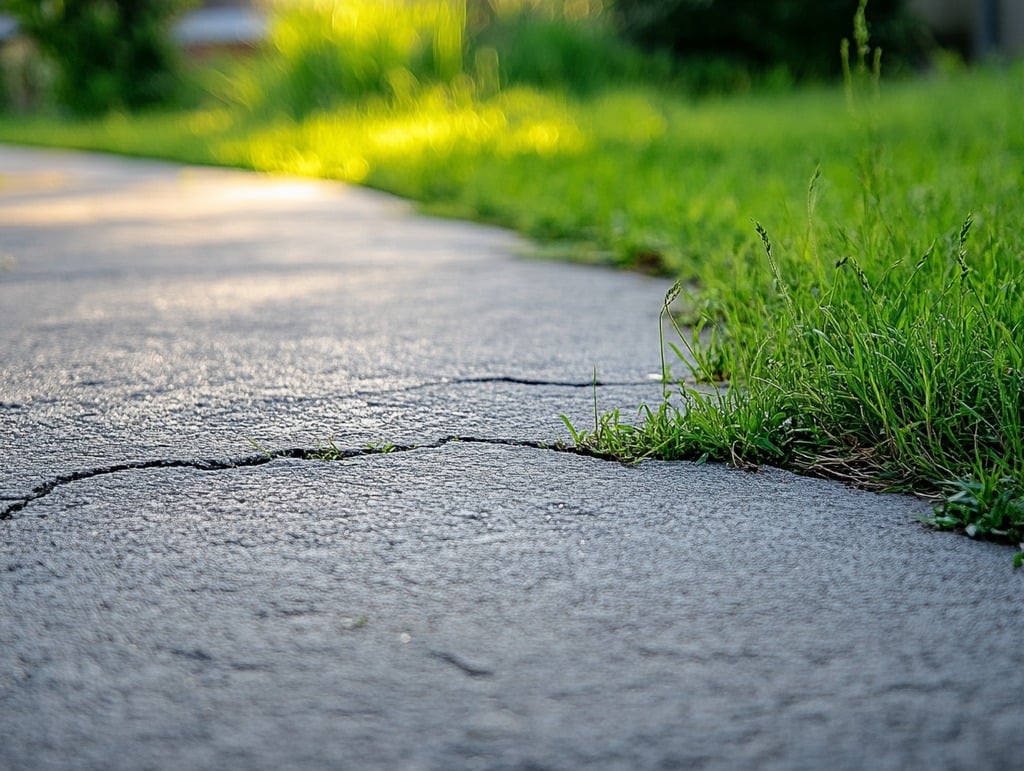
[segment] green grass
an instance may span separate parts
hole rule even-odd
[[[961,72],[859,90],[852,104],[841,86],[695,100],[662,87],[608,77],[608,88],[510,86],[510,75],[485,56],[462,62],[462,74],[412,61],[437,45],[408,49],[388,79],[341,99],[296,101],[302,108],[276,112],[254,97],[254,69],[205,73],[210,96],[193,111],[77,122],[8,116],[0,119],[0,140],[91,149],[340,179],[391,191],[421,202],[428,211],[508,225],[540,240],[544,252],[674,275],[681,278],[665,308],[675,328],[665,346],[676,374],[667,379],[667,402],[640,410],[639,420],[597,414],[592,430],[572,429],[576,443],[628,460],[650,457],[722,460],[742,465],[767,463],[876,488],[919,492],[938,501],[934,524],[1019,543],[1024,540],[1024,194],[1024,67]],[[280,100],[302,75],[271,81]]]
[[[617,412],[596,417],[592,432],[570,428],[575,441],[629,460],[648,457],[724,460],[740,465],[768,463],[877,489],[915,491],[939,502],[931,524],[1022,544],[1014,565],[1024,564],[1024,213],[1021,209],[1021,108],[1008,91],[1004,100],[973,104],[965,94],[949,103],[968,110],[964,117],[929,123],[926,110],[919,111],[916,143],[891,133],[895,105],[851,99],[851,118],[864,134],[848,161],[857,176],[848,189],[856,194],[840,223],[819,220],[820,168],[810,177],[801,231],[794,220],[783,217],[781,250],[759,222],[754,227],[763,254],[758,262],[739,260],[706,278],[691,330],[680,329],[670,309],[685,287],[679,281],[666,296],[664,310],[681,342],[669,346],[693,382],[718,383],[713,391],[680,381],[678,398],[641,411],[640,425],[624,422]],[[1005,79],[1010,88],[1020,89],[1019,72]],[[997,110],[975,124],[987,103]]]

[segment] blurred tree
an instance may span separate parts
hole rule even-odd
[[[22,33],[36,44],[41,55],[53,63],[55,72],[54,96],[59,104],[78,114],[94,114],[116,109],[134,110],[162,103],[171,97],[177,88],[177,52],[169,40],[168,22],[193,0],[0,0],[0,8],[16,17]]]
[[[733,60],[758,70],[784,67],[796,78],[819,78],[837,74],[840,70],[839,44],[841,39],[851,37],[853,17],[859,0],[615,0],[615,16],[620,29],[630,38],[646,47],[670,50],[676,57]],[[899,65],[917,60],[924,53],[927,39],[922,24],[907,11],[904,0],[870,0],[867,10],[873,44],[884,49],[886,65]]]

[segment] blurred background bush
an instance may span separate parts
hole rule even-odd
[[[38,74],[39,66],[23,60],[19,63],[43,82],[49,80],[53,98],[58,104],[77,114],[95,114],[117,109],[135,110],[167,103],[180,88],[178,52],[169,39],[169,23],[191,0],[4,0],[2,8],[16,19],[21,35],[33,45],[50,69],[49,75]]]
[[[281,0],[271,5],[270,52],[250,73],[249,83],[240,87],[241,98],[257,111],[284,111],[297,118],[356,99],[374,95],[402,101],[426,86],[443,85],[487,95],[509,85],[533,85],[586,93],[606,84],[670,73],[667,57],[649,55],[617,34],[601,0],[350,0],[292,2]]]
[[[698,94],[742,91],[757,87],[779,89],[805,80],[824,80],[840,74],[839,42],[849,35],[858,0],[511,0],[278,0],[272,4],[271,54],[252,74],[256,79],[240,89],[246,102],[258,111],[282,110],[298,118],[351,99],[374,95],[402,99],[428,84],[473,86],[479,95],[507,86],[528,85],[588,94],[604,86],[643,80]],[[924,26],[906,7],[904,0],[871,0],[869,16],[873,41],[884,49],[888,74],[925,63],[930,38]]]
[[[858,0],[660,0],[615,0],[615,17],[619,28],[627,38],[644,47],[670,51],[682,69],[696,70],[694,85],[717,88],[746,75],[781,71],[794,80],[819,79],[837,76],[840,72],[839,41],[849,35]],[[871,0],[867,8],[873,44],[884,50],[887,73],[924,63],[930,37],[922,22],[909,11],[903,0]]]

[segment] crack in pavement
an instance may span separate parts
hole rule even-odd
[[[342,398],[358,398],[406,393],[448,386],[490,384],[500,384],[575,389],[613,387],[643,387],[659,382],[655,374],[650,378],[642,380],[628,380],[614,381],[610,380],[564,381],[508,376],[488,376],[445,378],[425,381],[395,388],[375,389],[361,389],[338,395]],[[288,401],[319,401],[322,397],[290,399]],[[263,401],[276,401],[275,397]]]
[[[44,498],[58,488],[79,481],[123,472],[153,469],[186,468],[210,472],[265,465],[280,459],[291,459],[318,462],[331,462],[360,457],[440,448],[453,443],[476,444],[537,449],[589,457],[609,461],[618,461],[613,456],[583,447],[558,443],[485,437],[450,435],[429,443],[396,445],[384,443],[358,448],[333,446],[310,448],[289,448],[264,451],[256,454],[234,458],[213,458],[181,459],[169,458],[126,462],[76,471],[55,477],[36,486],[26,495],[14,498],[14,502],[0,510],[0,521],[13,519],[14,515],[34,501]]]
[[[443,379],[437,382],[421,384],[424,388],[432,385],[500,383],[534,386],[544,386],[573,388],[642,386],[651,384],[653,381],[649,379],[641,381],[603,381],[599,379],[594,379],[587,381],[552,381],[540,379],[506,376],[483,376],[453,379]]]
[[[431,650],[428,655],[451,665],[471,677],[491,677],[495,674],[493,670],[475,666],[465,661],[456,655],[446,651],[441,651]]]
[[[123,472],[161,468],[190,468],[202,471],[214,471],[263,465],[277,459],[293,459],[323,462],[363,456],[441,447],[452,442],[475,443],[541,449],[587,456],[610,461],[617,460],[613,456],[577,446],[535,441],[451,435],[430,443],[410,445],[379,444],[360,448],[341,448],[331,445],[326,447],[267,450],[254,455],[231,458],[201,458],[195,459],[167,458],[125,462],[75,471],[54,477],[36,486],[27,495],[1,496],[0,501],[13,501],[0,510],[0,521],[11,519],[32,502],[45,497],[58,488],[77,481]],[[452,385],[497,383],[530,386],[569,388],[632,387],[648,385],[653,381],[604,381],[595,378],[589,381],[562,381],[501,375],[443,378],[392,389],[357,391],[349,395],[354,397],[408,392]],[[21,404],[3,403],[2,407],[21,408]]]
[[[487,384],[502,384],[573,389],[615,387],[644,387],[658,382],[658,376],[652,373],[648,378],[641,380],[609,380],[593,379],[585,381],[566,381],[499,375],[489,375],[469,377],[458,377],[429,380],[392,388],[369,388],[331,395],[331,398],[356,398],[412,392],[448,386]],[[44,398],[40,397],[22,401],[0,401],[0,410],[18,411],[31,406],[57,404],[61,400],[54,398]],[[311,397],[271,396],[262,398],[259,403],[278,402],[283,399],[291,403],[317,402],[323,400],[323,396]],[[129,398],[152,395],[152,390],[135,394],[129,394]],[[85,385],[106,385],[96,380]]]

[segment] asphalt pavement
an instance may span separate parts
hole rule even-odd
[[[659,398],[658,312],[667,281],[529,258],[529,244],[500,229],[423,217],[399,199],[339,184],[76,153],[0,148],[0,769],[691,769],[1010,769],[1024,765],[1024,572],[1012,569],[1013,548],[926,528],[927,505],[911,497],[874,494],[767,468],[751,473],[711,464],[648,462],[632,467],[553,449],[570,438],[559,415],[592,425],[594,404],[629,415]],[[327,446],[345,457],[327,463],[311,456]]]

